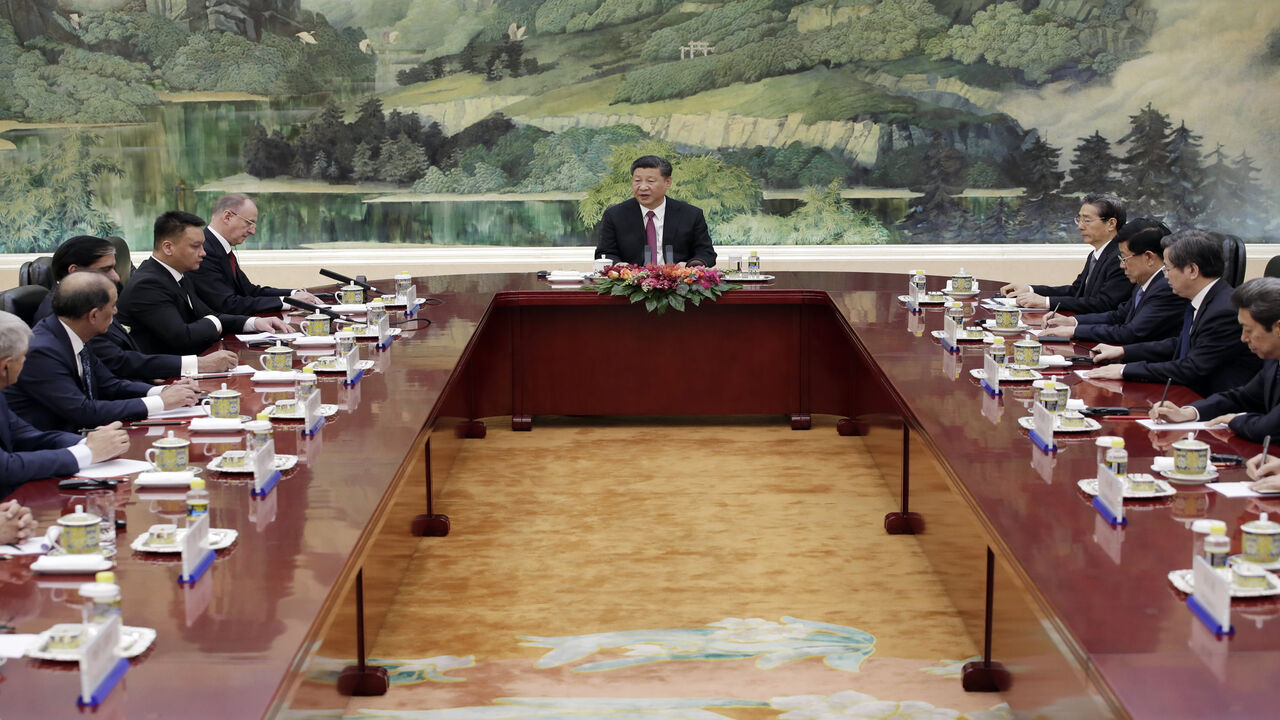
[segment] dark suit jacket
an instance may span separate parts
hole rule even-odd
[[[65,449],[80,442],[80,435],[63,432],[43,432],[36,429],[13,412],[9,407],[4,395],[0,393],[0,498],[5,497],[23,483],[44,478],[67,476],[76,473],[79,467],[75,457]]]
[[[1080,315],[1075,316],[1078,323],[1074,336],[1076,340],[1121,345],[1162,339],[1179,334],[1186,305],[1189,301],[1173,293],[1163,272],[1159,272],[1151,281],[1140,302],[1135,300],[1140,286],[1133,285],[1131,298],[1111,312]]]
[[[1258,372],[1262,362],[1240,339],[1241,330],[1235,309],[1229,301],[1233,288],[1221,278],[1208,292],[1193,322],[1190,335],[1190,348],[1186,357],[1178,359],[1180,340],[1178,333],[1167,339],[1124,346],[1124,380],[1162,382],[1171,377],[1174,383],[1188,386],[1203,397],[1244,384]]]
[[[646,245],[645,223],[638,200],[633,198],[605,209],[599,228],[599,238],[594,257],[605,256],[613,260],[637,265],[643,264]],[[674,262],[687,262],[696,258],[709,267],[715,265],[716,255],[702,211],[697,207],[667,197],[660,246],[672,246]]]
[[[1198,410],[1202,420],[1208,420],[1227,413],[1241,413],[1229,423],[1230,429],[1242,438],[1261,443],[1268,434],[1280,440],[1280,381],[1277,377],[1280,361],[1269,360],[1264,362],[1260,371],[1245,385],[1217,393],[1205,399],[1190,404]]]
[[[91,339],[88,345],[92,351],[117,377],[146,381],[176,377],[181,374],[181,357],[174,355],[142,353],[128,331],[120,324],[118,318],[114,318],[108,332]],[[52,314],[50,292],[36,311],[35,318],[36,323]]]
[[[1049,308],[1058,307],[1060,311],[1078,313],[1095,313],[1109,311],[1116,308],[1129,295],[1132,286],[1119,263],[1118,240],[1112,239],[1104,248],[1098,261],[1093,261],[1091,251],[1084,268],[1071,285],[1056,286],[1032,285],[1032,291],[1049,299]]]
[[[25,365],[16,383],[6,388],[4,392],[13,411],[38,429],[74,432],[81,428],[91,428],[118,420],[128,421],[146,418],[148,410],[141,399],[153,386],[149,384],[118,378],[90,352],[95,398],[90,400],[79,374],[79,360],[72,352],[70,339],[56,316],[50,316],[36,324],[28,351]]]
[[[148,353],[200,354],[222,336],[213,324],[204,318],[216,314],[222,325],[223,333],[240,333],[248,317],[242,315],[214,313],[195,292],[189,274],[184,274],[181,283],[175,281],[169,271],[153,258],[149,257],[131,273],[130,281],[120,297],[118,306],[121,322],[130,326],[132,337],[141,351]]]
[[[233,270],[229,257],[222,244],[206,227],[204,246],[206,255],[197,269],[188,274],[197,292],[205,303],[217,312],[240,315],[251,315],[280,311],[282,307],[280,297],[290,295],[290,290],[259,286],[251,283],[242,269]]]

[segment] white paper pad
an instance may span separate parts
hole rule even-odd
[[[78,477],[89,478],[110,478],[128,475],[152,469],[154,465],[144,461],[129,459],[116,459],[90,465],[83,468],[74,475]]]
[[[1149,419],[1142,419],[1137,421],[1137,423],[1151,430],[1160,431],[1191,431],[1213,429],[1224,429],[1228,427],[1226,424],[1209,425],[1200,421],[1175,423],[1167,422],[1159,422]]]
[[[189,429],[193,432],[205,432],[228,431],[243,430],[243,425],[241,420],[233,418],[217,418],[206,417],[202,418],[194,418],[189,425]]]
[[[1227,497],[1235,498],[1238,497],[1267,497],[1275,495],[1275,493],[1269,493],[1263,494],[1250,489],[1252,481],[1240,481],[1238,482],[1219,482],[1207,484],[1207,487],[1211,488]]]
[[[197,380],[206,379],[214,379],[226,376],[227,374],[233,375],[250,374],[256,371],[254,367],[247,365],[240,365],[228,371],[220,372],[199,372],[186,376]]]
[[[22,658],[28,650],[35,646],[39,637],[39,634],[0,634],[0,657],[7,658]]]
[[[53,542],[48,535],[56,533],[52,525],[45,534],[32,537],[20,544],[12,545],[0,545],[0,554],[15,555],[42,555],[52,550]],[[0,634],[0,638],[5,637]]]
[[[1175,470],[1176,466],[1175,458],[1168,456],[1158,456],[1153,459],[1151,469],[1156,472],[1171,472]]]
[[[209,416],[209,411],[207,406],[199,405],[176,408],[149,415],[146,420],[161,420],[191,418]]]
[[[345,313],[355,313],[360,314],[366,312],[366,304],[335,304],[337,305],[326,306],[326,309],[340,314]]]
[[[282,333],[260,332],[262,333],[239,334],[235,336],[238,340],[245,342],[264,340],[287,340],[302,336],[299,332],[288,333]]]
[[[1077,398],[1070,398],[1067,403],[1067,409],[1070,410],[1082,411],[1088,409],[1083,399]]]
[[[1051,367],[1068,367],[1072,364],[1065,356],[1053,354],[1041,354],[1041,364]]]
[[[548,273],[547,278],[548,282],[582,282],[590,273],[578,271],[558,270],[553,270]]]
[[[294,371],[256,371],[251,378],[251,382],[258,383],[292,383],[298,380],[302,373]]]
[[[191,480],[195,478],[195,474],[191,472],[155,472],[142,472],[133,480],[135,487],[189,487]]]
[[[97,572],[111,569],[114,564],[111,560],[100,555],[63,555],[57,556],[43,555],[30,565],[31,571],[38,573],[61,574],[82,574],[91,575]]]
[[[313,346],[327,346],[334,345],[336,341],[334,335],[328,335],[324,336],[305,336],[294,339],[292,344],[295,348]]]

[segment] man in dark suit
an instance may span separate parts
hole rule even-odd
[[[117,377],[147,381],[203,372],[219,372],[233,369],[238,362],[236,353],[228,350],[219,350],[204,356],[142,353],[126,328],[115,318],[107,332],[90,340],[88,344],[95,354]],[[119,287],[119,277],[115,268],[115,247],[106,239],[84,235],[70,238],[55,250],[51,265],[55,281],[60,282],[69,274],[83,271],[96,272],[105,276]],[[37,322],[52,314],[52,293],[48,293],[38,308],[34,318]]]
[[[128,434],[117,422],[101,427],[83,437],[77,434],[56,431],[44,432],[37,430],[10,409],[4,393],[0,393],[0,498],[5,497],[20,485],[28,481],[74,474],[87,465],[113,458],[127,451],[130,445]],[[0,311],[0,389],[6,389],[21,377],[32,332],[20,318]],[[19,535],[24,526],[14,508],[7,505],[0,505],[10,525],[17,518]]]
[[[1180,330],[1187,300],[1173,293],[1163,273],[1163,254],[1162,239],[1169,234],[1168,228],[1158,221],[1146,217],[1128,221],[1118,234],[1119,260],[1125,274],[1133,286],[1131,298],[1111,312],[1066,316],[1056,315],[1049,319],[1049,327],[1042,332],[1041,338],[1057,337],[1072,338],[1082,341],[1127,344],[1161,339],[1175,335]]]
[[[1166,339],[1121,346],[1100,344],[1093,349],[1096,362],[1126,361],[1087,371],[1085,377],[1153,382],[1171,381],[1189,387],[1203,397],[1244,384],[1260,370],[1261,362],[1240,339],[1241,327],[1231,302],[1232,288],[1220,278],[1225,264],[1220,244],[1202,230],[1183,230],[1163,239],[1165,274],[1174,293],[1189,300],[1180,334]]]
[[[1115,236],[1125,226],[1126,214],[1123,204],[1116,196],[1109,194],[1090,194],[1085,197],[1075,221],[1083,240],[1094,248],[1086,260],[1085,266],[1072,284],[1057,286],[1011,283],[1001,287],[1001,293],[1007,297],[1015,297],[1019,306],[1031,308],[1057,308],[1061,311],[1077,313],[1095,313],[1109,311],[1119,306],[1130,293],[1130,284],[1118,262],[1118,243]]]
[[[317,298],[304,290],[292,290],[254,285],[240,266],[234,250],[256,232],[259,213],[255,202],[244,194],[228,194],[216,200],[209,224],[204,230],[204,260],[190,273],[196,291],[204,302],[216,312],[239,315],[253,315],[280,311],[287,306],[282,301],[283,297],[290,296],[315,304],[320,302]]]
[[[1231,294],[1231,302],[1238,310],[1237,318],[1242,329],[1241,338],[1256,355],[1264,361],[1261,370],[1246,384],[1210,396],[1183,407],[1167,402],[1158,403],[1150,412],[1151,418],[1173,422],[1186,422],[1209,418],[1206,422],[1211,425],[1226,423],[1235,434],[1254,442],[1260,442],[1270,434],[1280,441],[1280,278],[1257,278],[1244,283]]]
[[[157,218],[154,227],[153,254],[134,270],[120,300],[121,321],[130,327],[133,338],[143,352],[155,353],[196,354],[205,350],[225,334],[247,332],[288,332],[290,327],[279,318],[252,317],[236,314],[215,313],[198,295],[188,274],[198,268],[205,256],[203,231],[204,221],[197,216],[181,211],[168,211]]]
[[[716,256],[702,211],[697,207],[666,197],[671,184],[672,166],[667,160],[654,156],[644,156],[634,161],[631,168],[633,199],[609,207],[603,214],[595,256],[635,265],[644,265],[647,250],[654,263],[662,263],[665,257],[664,248],[671,247],[673,262],[696,266],[700,265],[715,266]]]

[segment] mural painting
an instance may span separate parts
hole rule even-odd
[[[166,208],[207,212],[222,191],[248,192],[257,198],[263,217],[257,248],[356,247],[366,244],[590,246],[602,209],[628,195],[627,166],[640,154],[664,154],[675,163],[673,196],[701,206],[719,244],[836,244],[1077,242],[1072,222],[1081,193],[1110,189],[1130,203],[1130,215],[1159,216],[1173,227],[1203,227],[1266,243],[1280,237],[1280,165],[1274,155],[1280,129],[1280,4],[1229,0],[149,0],[7,0],[0,10],[0,174],[0,250],[45,253],[75,233],[120,234],[138,248],[149,246],[151,220]]]

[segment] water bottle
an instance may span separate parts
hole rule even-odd
[[[1125,448],[1124,440],[1120,438],[1113,438],[1111,448],[1105,453],[1105,463],[1108,470],[1109,470],[1119,478],[1124,478],[1127,476],[1128,454]]]
[[[1225,526],[1215,526],[1210,529],[1210,534],[1205,538],[1203,546],[1205,559],[1212,567],[1219,568],[1228,567],[1228,561],[1231,543],[1227,535]]]
[[[756,251],[752,251],[748,257],[748,275],[753,278],[758,277],[760,273],[760,258]]]
[[[189,524],[208,514],[210,502],[210,494],[205,488],[205,481],[200,478],[195,478],[190,481],[190,490],[186,493],[187,515]]]

